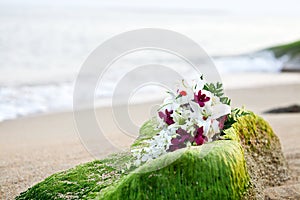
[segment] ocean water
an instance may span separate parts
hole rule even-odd
[[[299,39],[300,33],[298,10],[291,4],[284,8],[278,5],[267,10],[260,7],[237,5],[239,1],[234,1],[233,5],[217,5],[200,3],[196,1],[191,1],[184,4],[180,1],[168,1],[161,3],[155,0],[153,4],[137,1],[117,1],[105,2],[76,0],[72,4],[68,1],[36,1],[32,0],[25,3],[17,0],[9,1],[0,1],[0,121],[38,113],[44,113],[72,109],[72,98],[74,81],[82,64],[90,53],[99,45],[109,38],[120,33],[134,29],[151,27],[169,29],[184,34],[201,45],[212,58],[221,75],[233,73],[258,72],[278,73],[282,67],[283,60],[276,59],[270,51],[256,52],[266,47]],[[97,99],[111,97],[117,81],[134,65],[154,63],[172,66],[189,77],[188,68],[181,67],[184,63],[170,55],[163,55],[159,52],[134,53],[115,64],[104,79],[102,86],[96,93]]]

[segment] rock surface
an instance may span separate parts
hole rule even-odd
[[[265,192],[265,199],[270,200],[280,200],[285,199],[296,200],[300,199],[300,184],[294,184],[296,185],[291,185],[275,187],[267,189]]]
[[[242,147],[238,142],[229,140],[223,140],[196,147],[192,147],[169,153],[142,166],[127,176],[117,184],[106,189],[98,199],[189,199],[240,199],[245,193],[249,185],[250,181],[247,170]],[[170,164],[166,161],[171,160]],[[165,166],[165,162],[168,164]]]
[[[238,139],[242,145],[245,153],[245,157],[249,174],[251,179],[251,186],[248,195],[246,199],[264,199],[264,190],[269,187],[272,187],[281,185],[289,179],[288,168],[285,158],[284,158],[279,139],[275,134],[269,124],[259,116],[252,114],[239,118],[237,123],[233,124],[233,126],[225,131],[228,136],[235,134],[239,136]]]
[[[297,42],[294,42],[286,44],[273,47],[266,49],[273,52],[275,57],[279,58],[283,58],[285,61],[282,67],[282,71],[285,72],[300,72],[300,41],[295,41]]]
[[[188,148],[170,153],[142,166],[137,169],[125,167],[132,158],[130,153],[111,156],[104,160],[91,162],[63,172],[55,174],[21,194],[17,199],[88,199],[92,198],[105,199],[137,199],[166,199],[170,198],[177,199],[197,199],[201,198],[230,199],[241,199],[242,195],[246,199],[264,199],[263,191],[268,187],[281,185],[287,178],[287,167],[281,149],[279,140],[270,127],[263,119],[253,114],[240,117],[232,127],[226,130],[222,140],[195,147]],[[141,144],[143,140],[155,133],[148,122],[142,129],[141,137],[136,141],[135,145]],[[167,160],[175,161],[164,165]],[[180,157],[175,156],[182,152]],[[151,169],[159,169],[154,171]]]
[[[299,113],[300,111],[300,105],[294,104],[296,105],[289,105],[291,106],[277,108],[266,111],[264,112],[267,113],[272,113],[276,114],[281,113]]]

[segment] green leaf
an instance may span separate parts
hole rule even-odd
[[[238,118],[242,116],[248,115],[252,112],[247,111],[244,107],[242,108],[236,108],[231,111],[231,115],[230,113],[227,117],[227,120],[225,122],[223,130],[224,129],[230,128],[236,121],[237,123]]]
[[[230,105],[231,101],[228,97],[224,97],[224,95],[223,84],[219,82],[215,83],[217,84],[210,83],[206,83],[204,86],[204,90],[210,91],[211,93],[220,98],[220,101],[224,104]]]

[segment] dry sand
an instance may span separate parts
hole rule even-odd
[[[11,199],[29,187],[42,180],[46,177],[56,172],[70,168],[78,164],[93,160],[94,158],[85,149],[80,140],[75,127],[72,113],[68,112],[30,117],[0,123],[0,199]],[[292,184],[299,182],[300,170],[300,114],[261,114],[266,110],[277,107],[286,106],[297,103],[300,104],[300,84],[284,84],[286,85],[259,86],[255,88],[239,89],[228,90],[227,93],[233,100],[233,106],[243,106],[260,114],[271,124],[281,141],[285,155],[288,159],[292,171],[293,179],[289,182]],[[153,103],[132,106],[131,111],[137,124],[140,124],[149,117],[148,111]],[[104,120],[109,132],[115,132],[111,139],[119,138],[117,127],[112,126],[113,122],[110,108],[99,108],[96,112],[98,116],[105,116]],[[129,146],[132,138],[118,139],[124,147]],[[110,153],[110,149],[103,150],[103,155]]]

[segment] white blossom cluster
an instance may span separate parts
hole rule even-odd
[[[132,153],[136,159],[135,165],[139,165],[143,163],[156,158],[170,151],[178,146],[202,145],[205,142],[211,142],[214,135],[220,132],[221,123],[225,123],[219,120],[231,112],[230,106],[220,101],[220,97],[205,89],[206,82],[201,79],[197,82],[189,84],[183,80],[176,91],[169,91],[169,97],[166,98],[158,111],[157,120],[157,129],[160,130],[158,134],[144,142],[146,143],[145,147],[132,149]]]
[[[168,132],[168,130],[161,130],[158,135],[154,136],[151,140],[146,141],[146,142],[148,145],[147,147],[134,149],[132,151],[133,154],[136,158],[135,165],[137,166],[141,164],[143,162],[145,162],[149,160],[154,159],[166,153],[166,149],[168,149],[171,142],[172,137],[171,132]]]

